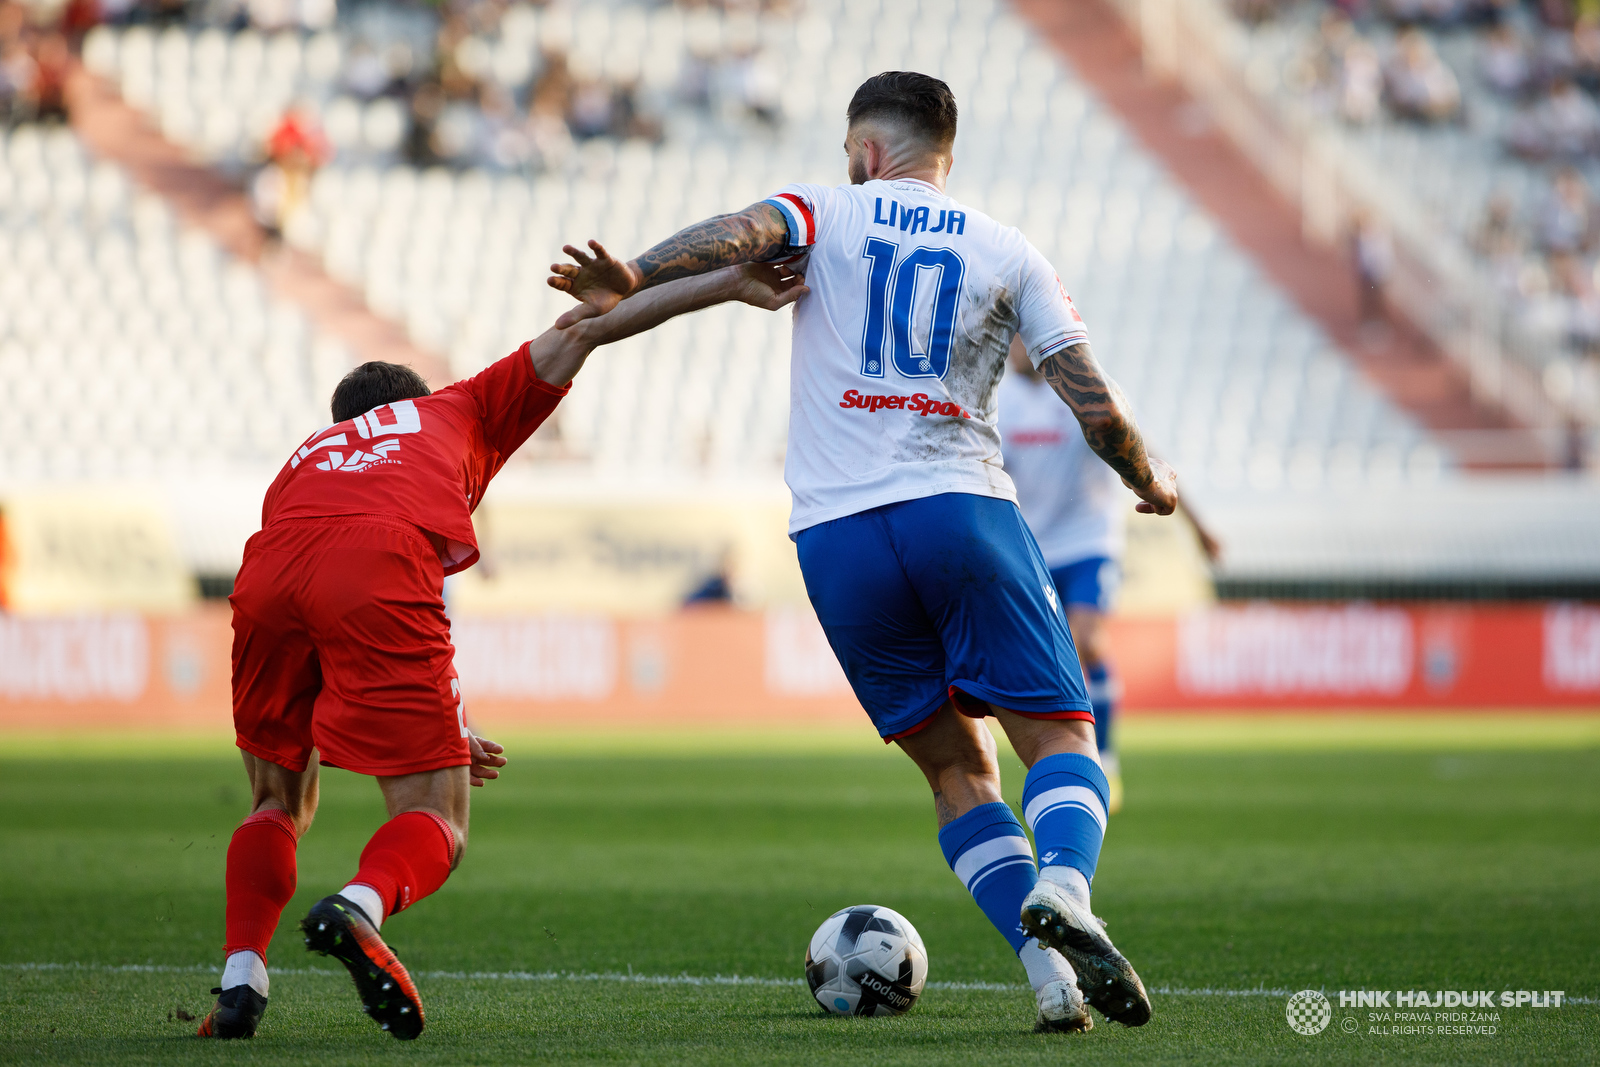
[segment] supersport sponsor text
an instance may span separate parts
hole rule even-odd
[[[902,409],[915,412],[923,416],[934,415],[944,415],[971,419],[972,415],[953,402],[944,402],[920,392],[910,396],[892,395],[865,395],[854,389],[845,391],[839,404],[841,408],[858,408],[871,412]]]

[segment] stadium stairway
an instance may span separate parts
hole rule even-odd
[[[173,143],[99,77],[78,65],[69,77],[67,91],[72,126],[88,148],[97,155],[123,167],[134,182],[165,199],[182,220],[207,232],[224,250],[255,266],[274,295],[299,307],[321,332],[341,341],[359,361],[383,360],[412,365],[436,388],[453,380],[444,359],[417,346],[400,326],[370,311],[362,294],[330,277],[315,258],[288,246],[270,247],[266,233],[253,216],[246,194],[213,169],[193,161],[189,152]]]
[[[1459,455],[1462,467],[1498,469],[1539,468],[1540,443],[1502,408],[1474,399],[1468,379],[1409,319],[1394,315],[1387,331],[1362,328],[1354,270],[1348,250],[1313,246],[1303,240],[1300,216],[1181,86],[1152,79],[1145,70],[1139,42],[1121,15],[1105,0],[1014,0],[1016,12],[1031,22],[1167,168],[1310,318],[1315,319],[1371,382],[1442,440],[1471,439],[1474,431],[1488,431],[1504,440],[1503,457]]]

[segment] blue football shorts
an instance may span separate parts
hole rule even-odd
[[[1119,562],[1109,557],[1097,556],[1083,559],[1049,570],[1058,592],[1060,600],[1065,608],[1088,608],[1104,614],[1110,611],[1120,584],[1121,574]]]
[[[811,603],[857,697],[885,740],[915,732],[949,699],[962,713],[980,717],[988,713],[985,701],[1030,717],[1093,720],[1079,663],[1055,585],[1017,506],[1008,501],[965,493],[950,493],[885,505],[807,528],[796,535],[799,559]]]

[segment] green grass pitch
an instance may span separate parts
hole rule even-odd
[[[223,852],[248,799],[237,758],[213,743],[0,741],[0,1063],[905,1063],[1594,1063],[1600,1059],[1600,754],[1594,718],[1506,726],[1440,718],[1397,729],[1329,719],[1304,728],[1275,723],[1128,723],[1128,809],[1113,820],[1095,886],[1095,907],[1152,989],[1156,1017],[1137,1031],[1102,1022],[1088,1035],[1033,1035],[1034,1008],[1017,963],[940,858],[926,786],[908,760],[861,734],[620,738],[611,756],[602,738],[521,739],[506,778],[475,794],[473,838],[464,865],[439,894],[392,920],[384,932],[419,979],[430,1022],[420,1041],[395,1043],[361,1015],[343,970],[302,950],[292,925],[314,899],[339,887],[383,812],[370,781],[327,770],[321,814],[300,848],[299,892],[272,947],[272,1005],[254,1042],[201,1042],[178,1013],[203,1014],[221,957]],[[897,908],[919,927],[931,956],[931,986],[911,1014],[890,1020],[823,1017],[799,980],[809,933],[833,909],[868,901]],[[1570,1000],[1558,1009],[1502,1009],[1494,1036],[1370,1034],[1367,1012],[1335,1007],[1332,1027],[1310,1037],[1285,1023],[1286,992],[1304,989],[1564,989]],[[1020,795],[1022,769],[1006,756],[1008,798]]]

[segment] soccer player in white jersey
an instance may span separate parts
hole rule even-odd
[[[1108,813],[1120,811],[1123,790],[1113,728],[1118,692],[1104,624],[1121,582],[1128,495],[1114,471],[1093,454],[1070,412],[1033,363],[1020,339],[1012,341],[1009,372],[999,386],[1000,427],[1006,470],[1015,485],[1019,507],[1037,541],[1064,610],[1087,684],[1100,760],[1110,785]],[[1188,508],[1183,508],[1205,553],[1214,560],[1219,547]]]
[[[956,101],[943,81],[912,72],[888,72],[864,82],[848,107],[848,186],[791,185],[745,210],[691,226],[628,263],[611,258],[596,241],[554,269],[550,283],[581,301],[557,325],[607,312],[634,290],[736,263],[806,259],[807,294],[795,306],[786,479],[795,498],[790,527],[812,604],[855,693],[884,739],[894,741],[921,767],[934,793],[941,848],[979,905],[1019,955],[1035,991],[1041,1030],[1087,1030],[1092,1024],[1084,1000],[1114,1021],[1141,1026],[1152,1011],[1142,982],[1091,913],[1089,892],[1104,833],[1109,786],[1098,761],[1089,702],[1060,601],[1001,462],[994,395],[1014,335],[1077,417],[1088,443],[1142,499],[1141,510],[1168,515],[1176,504],[1173,470],[1148,456],[1123,399],[1089,352],[1087,330],[1048,262],[1022,235],[944,194],[956,124]],[[982,718],[996,716],[1028,771],[1023,799],[1039,855],[1002,795],[995,742]]]

